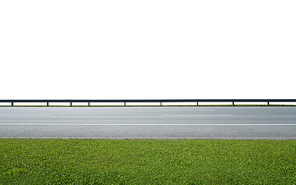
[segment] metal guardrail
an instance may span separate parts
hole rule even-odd
[[[169,102],[173,103],[182,102],[196,102],[196,106],[200,102],[232,102],[233,107],[235,102],[267,102],[267,105],[270,105],[270,102],[296,102],[296,99],[9,99],[3,100],[3,98],[0,102],[5,103],[11,103],[11,107],[12,106],[16,103],[41,103],[46,102],[48,107],[50,102],[51,103],[70,103],[71,107],[73,102],[82,103],[88,103],[88,106],[90,106],[90,103],[100,102],[103,103],[124,103],[124,106],[126,106],[126,103],[143,103],[150,102],[155,103],[159,102],[161,107],[163,102]]]

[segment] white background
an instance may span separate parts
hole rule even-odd
[[[296,0],[250,0],[246,1],[234,0],[209,0],[205,1],[189,0],[72,0],[0,0],[0,99],[15,99],[19,98],[46,99],[56,98],[79,99],[110,99],[157,98],[296,98],[295,73],[296,49]]]

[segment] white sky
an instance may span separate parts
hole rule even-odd
[[[296,98],[295,72],[296,52],[296,0],[250,0],[246,1],[234,0],[208,0],[204,1],[192,0],[33,0],[0,0],[0,99],[32,98],[37,99],[68,98],[99,99],[170,98]]]

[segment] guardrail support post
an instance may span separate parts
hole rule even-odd
[[[49,102],[47,102],[47,106],[49,106]]]
[[[11,106],[13,106],[13,102],[11,102]]]
[[[270,105],[268,100],[267,105],[269,106]]]
[[[233,107],[234,105],[234,100],[232,103]]]
[[[88,107],[90,107],[90,102],[88,102]]]
[[[198,103],[197,101],[197,105],[198,107]]]
[[[126,106],[126,102],[124,102],[124,106]]]
[[[162,106],[162,102],[160,102],[160,106]]]
[[[70,107],[72,107],[72,102],[70,102]]]

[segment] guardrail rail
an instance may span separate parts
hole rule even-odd
[[[4,99],[6,100],[2,99],[0,103],[11,103],[11,106],[14,106],[14,103],[41,103],[46,102],[48,107],[50,102],[51,103],[70,103],[71,107],[73,102],[78,103],[88,103],[88,106],[90,106],[90,103],[123,103],[125,107],[127,102],[128,103],[148,103],[146,102],[154,103],[158,103],[161,107],[163,102],[167,103],[168,102],[172,103],[187,102],[196,102],[197,107],[199,102],[232,102],[233,107],[237,102],[243,103],[244,102],[266,102],[268,106],[269,104],[270,106],[270,102],[296,102],[296,99]]]

